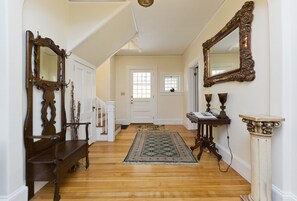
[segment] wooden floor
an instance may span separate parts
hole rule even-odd
[[[129,126],[127,130],[123,130],[118,134],[115,143],[107,142],[97,142],[90,147],[90,166],[88,170],[81,168],[77,171],[69,174],[63,181],[61,188],[61,201],[149,201],[158,201],[162,200],[175,201],[240,201],[239,195],[250,193],[250,184],[231,168],[228,173],[221,173],[218,168],[217,161],[215,157],[205,151],[198,165],[131,165],[122,163],[133,141],[136,131],[136,126]],[[32,200],[37,201],[53,200],[53,188],[52,184],[48,184],[35,195]],[[188,131],[182,126],[166,126],[167,129],[178,131],[189,146],[193,145],[195,136],[192,132]],[[193,155],[197,156],[197,150],[195,150]],[[226,163],[221,166],[226,169]]]

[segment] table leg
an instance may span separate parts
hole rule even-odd
[[[201,157],[203,153],[203,150],[205,147],[206,146],[205,141],[207,137],[207,134],[204,133],[204,126],[205,126],[204,124],[200,124],[200,150],[197,156],[198,161],[200,161]],[[206,132],[208,132],[208,128],[206,126]]]
[[[200,150],[197,156],[198,161],[200,161],[201,155],[202,157],[203,150],[205,147],[205,139],[203,138],[200,143]]]
[[[200,138],[200,132],[201,126],[202,125],[198,124],[197,133],[195,141],[195,145],[190,147],[191,150],[193,151],[200,146],[201,141]]]
[[[222,158],[222,156],[218,153],[218,149],[215,147],[215,143],[213,141],[214,137],[213,139],[212,128],[212,126],[209,126],[209,134],[208,143],[206,143],[206,145],[209,151],[213,153],[218,159],[219,162]]]

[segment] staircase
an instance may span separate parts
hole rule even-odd
[[[115,122],[115,103],[114,101],[110,101],[106,102],[106,103],[97,97],[96,100],[96,128],[96,140],[99,141],[110,141],[110,142],[114,141],[116,136],[121,130],[121,125],[116,125]]]

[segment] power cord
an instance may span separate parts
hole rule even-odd
[[[224,173],[228,172],[229,168],[230,168],[233,161],[233,154],[230,146],[230,142],[229,138],[230,138],[229,136],[228,125],[226,125],[227,136],[227,140],[228,146],[230,152],[231,158],[230,164],[228,166],[225,170],[222,170],[221,167],[220,161],[218,161],[218,165],[220,172],[226,172]]]

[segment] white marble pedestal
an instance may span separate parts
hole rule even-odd
[[[281,122],[285,120],[284,118],[270,116],[258,115],[239,115],[242,119],[243,122],[247,124],[247,130],[249,131],[251,139],[250,143],[251,145],[251,193],[248,195],[241,196],[242,200],[247,201],[271,201],[271,191],[272,187],[271,176],[271,139],[273,135],[273,128],[281,126]]]

